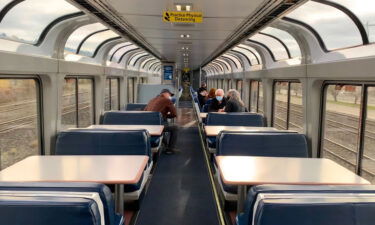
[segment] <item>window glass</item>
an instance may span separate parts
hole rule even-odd
[[[288,129],[297,131],[301,133],[303,132],[303,114],[302,93],[302,84],[300,83],[290,83],[290,97],[289,122]]]
[[[78,99],[78,127],[86,127],[92,125],[94,122],[94,117],[93,96],[93,80],[91,79],[78,79],[78,94],[79,92]]]
[[[40,115],[38,111],[39,104],[39,99],[38,94],[39,90],[39,86],[37,81],[33,79],[0,79],[0,121],[1,125],[0,132],[0,170],[5,168],[29,156],[40,154],[40,139],[39,130],[40,126],[39,121]]]
[[[144,60],[140,66],[141,71],[142,70],[145,70],[147,68],[146,65],[148,63],[151,61],[155,60],[155,58],[151,58]]]
[[[253,65],[258,65],[258,61],[254,54],[253,54],[248,50],[243,48],[237,47],[233,48],[234,51],[240,52],[245,55],[246,55],[246,56],[249,60],[252,66]]]
[[[231,72],[232,70],[231,65],[227,62],[225,60],[219,59],[215,59],[220,62],[222,63],[220,64],[224,64],[226,65],[222,67],[224,67],[224,71],[228,71],[227,70]]]
[[[268,27],[263,30],[262,29],[262,33],[268,34],[278,38],[279,39],[287,46],[289,51],[290,51],[291,57],[301,57],[301,53],[300,48],[297,42],[293,36],[292,36],[287,32],[286,31],[271,27]]]
[[[104,107],[105,111],[110,111],[111,109],[111,102],[110,98],[111,94],[110,91],[111,79],[106,79],[105,86],[105,102]]]
[[[250,40],[253,40],[261,43],[267,46],[273,54],[275,60],[280,60],[287,59],[289,58],[286,50],[284,46],[276,39],[272,37],[258,33],[250,38]]]
[[[77,49],[79,45],[83,40],[85,38],[89,35],[95,32],[102,30],[107,29],[105,26],[99,23],[93,23],[95,24],[91,24],[83,26],[74,31],[69,37],[67,41],[65,46],[65,50],[72,53],[76,53]]]
[[[371,0],[354,0],[356,1],[350,0],[329,0],[331,1],[340,4],[344,6],[355,14],[361,21],[368,34],[370,42],[375,42],[375,1]]]
[[[273,126],[279,129],[286,130],[287,130],[287,118],[288,98],[288,91],[289,83],[287,82],[276,82],[274,86],[274,103],[273,122]]]
[[[134,103],[134,78],[128,78],[128,103]]]
[[[43,0],[28,0],[19,3],[8,12],[3,19],[0,24],[0,37],[4,39],[8,39],[16,41],[21,42],[32,44],[36,44],[40,36],[43,31],[50,23],[56,19],[65,15],[74,13],[79,12],[79,10],[67,2],[59,0],[51,0],[47,1]]]
[[[105,41],[112,38],[119,37],[119,35],[110,30],[102,32],[93,35],[86,40],[83,44],[80,50],[79,54],[82,55],[90,57],[92,57],[95,51],[100,44]]]
[[[250,84],[250,112],[257,113],[258,103],[258,88],[259,82],[257,81],[251,81]]]
[[[111,110],[118,110],[120,109],[119,104],[119,79],[115,78],[113,79],[111,79]]]
[[[235,64],[237,69],[241,69],[242,67],[240,61],[235,57],[229,54],[226,54],[222,55],[234,61]]]
[[[64,82],[63,90],[63,94],[62,115],[62,119],[61,123],[63,131],[64,130],[70,128],[77,127],[77,112],[76,107],[77,103],[76,98],[76,79],[74,78],[66,78]]]
[[[129,45],[131,46],[127,46],[123,48],[116,52],[112,59],[113,62],[118,62],[125,53],[131,50],[135,49],[139,48],[138,47],[134,45]]]
[[[133,45],[129,42],[124,42],[126,43],[121,43],[116,45],[112,48],[111,49],[108,54],[108,58],[109,60],[111,56],[116,52],[127,46]]]
[[[322,157],[328,158],[333,160],[350,170],[354,172],[357,164],[358,145],[359,135],[359,126],[361,95],[362,87],[353,85],[336,85],[334,84],[325,86],[325,100],[324,98],[325,108],[323,121],[324,129],[322,144],[322,149],[321,153]]]
[[[362,161],[361,175],[366,179],[370,181],[374,184],[375,182],[375,178],[374,180],[375,174],[375,87],[368,87],[367,92],[367,114],[365,122],[364,145],[364,150],[363,154]]]
[[[327,50],[332,50],[340,48],[350,47],[362,44],[361,36],[357,27],[354,23],[346,14],[339,10],[331,6],[312,1],[308,1],[308,2],[298,8],[287,15],[287,17],[301,21],[309,25],[319,33],[325,44]]]
[[[145,52],[141,53],[136,53],[138,54],[133,57],[132,58],[129,62],[128,65],[133,66],[137,59],[143,56],[148,55],[148,53]]]
[[[14,0],[3,0],[1,1],[0,2],[0,11],[7,5]]]

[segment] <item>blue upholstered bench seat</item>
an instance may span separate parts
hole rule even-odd
[[[116,214],[114,208],[114,202],[111,191],[107,186],[103,184],[93,183],[80,183],[76,182],[72,183],[66,182],[0,182],[0,191],[26,191],[31,192],[35,191],[40,192],[91,192],[98,193],[102,203],[104,212],[104,217],[106,224],[111,225],[118,225],[123,223],[124,219],[121,215]]]
[[[125,111],[143,111],[144,109],[147,105],[148,104],[140,103],[128,103],[125,108]]]
[[[237,225],[276,225],[280,224],[297,225],[308,225],[312,224],[327,225],[335,224],[346,225],[371,225],[375,219],[375,187],[367,185],[365,186],[332,186],[318,185],[314,186],[296,185],[261,185],[252,187],[249,192],[245,207],[244,212],[237,216]]]

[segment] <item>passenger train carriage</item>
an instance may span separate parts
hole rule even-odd
[[[0,0],[0,225],[167,225],[171,224],[188,225],[371,225],[375,223],[375,88],[375,2],[371,0],[199,0],[152,0]]]

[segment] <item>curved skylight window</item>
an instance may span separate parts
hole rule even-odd
[[[74,31],[70,36],[67,41],[65,46],[65,50],[74,53],[76,53],[79,46],[85,38],[86,38],[90,35],[94,34],[96,32],[107,30],[107,28],[103,25],[99,23],[93,23],[95,24],[91,24],[83,26]]]
[[[109,52],[108,55],[109,59],[110,61],[110,59],[115,53],[123,48],[125,48],[125,47],[133,44],[130,42],[126,42],[118,44],[113,47],[112,48]]]
[[[267,27],[260,32],[266,34],[273,36],[277,38],[285,44],[292,58],[301,57],[301,51],[299,46],[297,42],[293,36],[292,36],[287,32],[286,31],[271,27]]]
[[[253,61],[251,61],[253,65],[262,64],[261,56],[260,55],[257,50],[252,47],[248,46],[249,45],[240,44],[236,47],[241,48],[247,50],[247,52],[251,52],[249,53],[254,57],[256,61],[253,64]]]
[[[139,48],[135,45],[128,45],[130,46],[125,46],[127,47],[122,48],[114,54],[112,59],[111,61],[115,62],[119,62],[119,61],[124,54],[132,50],[137,49]]]
[[[350,10],[352,12],[359,18],[363,25],[369,38],[370,43],[371,42],[375,42],[375,1],[373,0],[331,0],[329,1],[334,2],[343,6]]]
[[[228,72],[232,72],[232,68],[230,64],[226,61],[221,59],[217,59],[215,60],[225,64],[226,69],[230,71]]]
[[[285,48],[280,40],[274,37],[273,37],[263,34],[258,33],[251,37],[250,40],[255,41],[264,45],[270,50],[275,61],[276,60],[282,60],[290,58],[289,57],[286,48]]]
[[[359,30],[350,17],[340,10],[331,6],[312,1],[309,1],[295,10],[288,14],[287,17],[300,21],[310,26],[319,34],[323,41],[327,50],[333,50],[343,48],[351,47],[361,45],[363,42]],[[358,0],[352,0],[349,2],[354,2]]]
[[[7,5],[11,2],[13,1],[11,0],[1,0],[0,3],[0,11]]]
[[[231,60],[235,63],[237,69],[241,69],[242,67],[241,63],[238,58],[233,56],[229,54],[224,54],[223,57],[229,58]]]
[[[46,27],[55,20],[63,16],[80,12],[77,8],[65,1],[59,0],[27,0],[19,3],[8,11],[0,22],[0,38],[31,44],[38,44],[40,36]],[[5,6],[4,1],[2,1],[0,7]]]
[[[148,53],[146,52],[142,52],[140,53],[136,53],[131,59],[128,64],[128,65],[132,66],[136,66],[134,65],[137,60],[141,57],[148,55]]]
[[[141,70],[145,70],[146,66],[146,64],[147,64],[153,61],[157,61],[157,59],[153,57],[151,58],[149,58],[143,61],[140,66]]]
[[[92,57],[93,56],[95,51],[100,44],[107,40],[108,40],[119,37],[119,35],[114,32],[110,30],[106,30],[108,31],[99,32],[91,36],[86,40],[83,43],[79,51],[80,56],[81,55],[84,55],[90,57]]]

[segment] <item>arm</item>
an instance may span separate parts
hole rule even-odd
[[[169,112],[167,116],[167,118],[173,118],[177,117],[177,111],[173,103],[170,101],[170,104],[168,106],[168,112]]]

